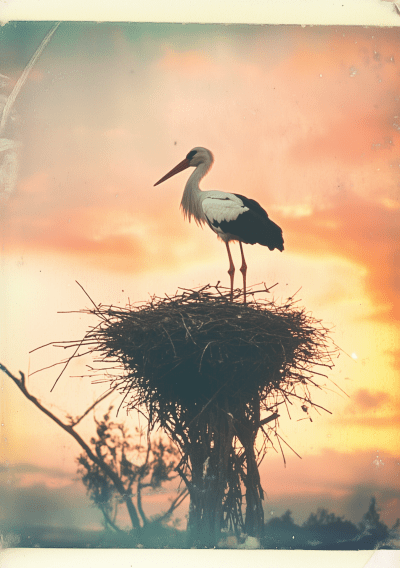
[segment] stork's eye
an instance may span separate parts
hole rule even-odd
[[[186,157],[189,161],[195,156],[197,152],[196,150],[193,150],[189,152]]]

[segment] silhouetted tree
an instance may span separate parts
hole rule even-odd
[[[356,537],[358,533],[357,526],[350,521],[346,520],[342,517],[337,516],[333,513],[329,513],[325,508],[319,508],[316,513],[311,513],[308,519],[302,526],[311,533],[316,540],[339,542],[341,540],[349,540]]]
[[[101,402],[114,391],[111,389],[98,398],[89,408],[78,417],[67,416],[66,422],[60,419],[47,408],[28,390],[24,373],[20,372],[20,379],[13,374],[0,362],[0,368],[16,385],[24,396],[61,428],[75,439],[84,452],[78,459],[82,478],[91,499],[101,509],[106,525],[119,531],[119,526],[115,522],[115,508],[117,504],[116,498],[127,507],[132,529],[139,529],[149,521],[143,511],[141,499],[141,490],[146,487],[158,488],[165,482],[173,479],[172,471],[175,466],[176,450],[172,445],[165,445],[161,439],[152,442],[149,438],[146,446],[139,444],[131,445],[129,434],[124,425],[111,422],[108,412],[102,421],[96,421],[97,438],[92,438],[89,445],[76,430],[76,426]],[[166,512],[159,516],[159,521],[168,519],[174,510],[182,503],[188,493],[186,488],[178,493]],[[136,483],[137,508],[133,502],[133,494],[132,487]],[[150,480],[144,481],[148,475]]]
[[[143,526],[149,522],[142,505],[142,491],[146,488],[157,490],[165,483],[179,476],[174,471],[179,459],[177,450],[170,442],[165,443],[161,437],[155,440],[148,438],[146,445],[141,442],[142,435],[137,427],[136,434],[140,438],[139,443],[135,443],[124,423],[116,423],[112,421],[110,416],[113,407],[111,405],[101,421],[95,418],[97,438],[92,437],[91,442],[94,452],[102,462],[106,463],[120,478],[124,491],[124,496],[136,497],[136,506]],[[118,509],[122,496],[109,477],[85,452],[78,459],[79,466],[78,471],[92,501],[102,512],[105,524],[117,531],[121,530],[116,521]],[[182,502],[187,495],[187,490],[183,489],[172,502],[168,510],[158,517],[158,521],[168,519],[177,506]]]
[[[311,513],[307,520],[300,526],[295,523],[289,509],[280,517],[276,517],[267,522],[265,526],[265,532],[262,544],[264,548],[297,549],[348,550],[356,550],[386,548],[397,548],[395,541],[399,540],[400,519],[399,518],[390,530],[380,519],[379,511],[376,506],[376,499],[372,496],[368,511],[364,515],[361,522],[357,525],[322,508],[318,509],[316,513]]]
[[[379,547],[386,543],[389,539],[390,535],[390,531],[386,524],[381,521],[379,511],[376,505],[376,498],[371,496],[371,499],[368,511],[364,514],[362,520],[359,524],[360,532],[360,541],[364,544],[366,549],[370,543],[373,548]]]
[[[288,527],[293,526],[295,525],[294,521],[292,517],[292,512],[291,510],[287,510],[281,517],[275,517],[271,519],[268,523],[269,526],[274,527]]]

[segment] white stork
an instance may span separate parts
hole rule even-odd
[[[283,240],[281,228],[269,219],[267,212],[255,201],[239,194],[229,193],[218,191],[202,191],[199,186],[200,181],[210,169],[214,160],[212,153],[207,149],[200,147],[195,147],[187,154],[186,158],[158,181],[155,186],[189,167],[195,167],[186,184],[182,198],[181,205],[184,215],[190,222],[192,215],[198,225],[205,223],[225,242],[229,259],[229,270],[231,289],[231,301],[233,300],[234,266],[229,246],[229,241],[239,241],[242,263],[240,270],[243,276],[244,302],[246,304],[246,277],[247,267],[244,256],[242,243],[251,244],[260,244],[268,247],[272,252],[275,248],[283,252]]]

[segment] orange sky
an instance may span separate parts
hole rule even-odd
[[[81,316],[56,314],[88,306],[88,301],[74,281],[78,280],[97,302],[119,304],[174,292],[178,286],[191,287],[219,281],[228,286],[226,252],[211,231],[187,223],[178,209],[187,171],[154,189],[153,184],[183,158],[192,147],[201,145],[212,149],[216,160],[202,187],[242,193],[258,200],[284,231],[285,250],[283,254],[257,246],[245,246],[249,283],[277,284],[274,294],[278,301],[296,292],[307,310],[334,328],[334,340],[343,349],[331,377],[351,398],[335,392],[321,396],[321,403],[334,413],[314,417],[312,422],[281,419],[282,434],[302,456],[306,472],[308,458],[321,469],[336,455],[373,462],[378,451],[392,460],[398,455],[400,405],[399,380],[400,250],[400,102],[399,79],[400,41],[396,29],[218,26],[62,24],[35,66],[16,104],[17,115],[6,135],[23,143],[19,153],[19,177],[14,191],[1,201],[2,277],[5,283],[0,310],[6,329],[2,331],[2,361],[13,372],[35,370],[61,355],[48,350],[28,355],[29,351],[50,341],[81,337],[89,323]],[[3,429],[1,459],[73,470],[78,449],[26,403],[5,377],[0,377],[4,395],[1,405]],[[2,90],[7,95],[49,27],[45,24],[9,24],[0,29],[0,72],[11,80]],[[30,387],[55,409],[77,413],[101,391],[87,380],[64,377],[50,395],[49,390],[55,378],[54,371],[31,376]],[[399,488],[394,465],[383,484]],[[78,375],[84,367],[74,366],[69,375]],[[239,262],[238,246],[232,246],[235,261]],[[47,438],[40,437],[40,427],[46,428]],[[55,444],[66,448],[55,455]],[[375,483],[373,474],[362,483]],[[348,484],[357,486],[349,472]],[[346,468],[345,458],[336,461]]]

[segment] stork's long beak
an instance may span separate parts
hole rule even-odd
[[[190,166],[189,160],[186,158],[176,166],[169,172],[165,175],[157,182],[153,185],[156,186],[161,183],[178,173],[182,171]]]

